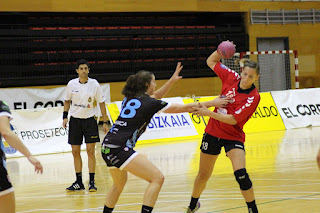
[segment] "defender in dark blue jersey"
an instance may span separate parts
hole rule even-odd
[[[127,180],[127,171],[149,182],[149,185],[145,192],[143,201],[142,212],[152,212],[154,206],[161,188],[164,181],[164,176],[154,164],[140,155],[133,149],[138,139],[145,130],[154,114],[161,111],[167,113],[191,112],[197,103],[185,104],[170,104],[160,100],[169,90],[173,83],[181,78],[179,74],[182,69],[181,63],[179,62],[173,75],[159,90],[155,91],[156,84],[155,77],[151,72],[145,71],[141,71],[129,77],[122,92],[125,97],[122,103],[122,108],[118,118],[104,139],[102,146],[102,155],[109,168],[113,180],[113,184],[107,195],[103,213],[107,213],[112,212],[125,185]]]
[[[37,173],[40,172],[42,173],[43,169],[41,163],[34,157],[31,154],[27,148],[11,129],[9,121],[13,118],[10,111],[9,107],[2,101],[0,101],[0,213],[15,213],[15,199],[14,190],[10,181],[8,175],[6,167],[6,159],[4,151],[4,146],[2,142],[2,136],[8,144],[20,152],[27,157],[30,162],[35,166],[35,170]]]
[[[133,98],[129,98],[125,97],[122,103],[122,109],[118,118],[106,136],[104,140],[104,146],[113,148],[124,147],[132,148],[136,145],[137,140],[146,129],[153,115],[161,110],[167,109],[171,105],[163,101],[155,99],[146,94],[143,94]]]

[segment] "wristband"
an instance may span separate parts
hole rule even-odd
[[[67,119],[68,117],[68,111],[64,111],[63,114],[63,119]]]
[[[108,122],[103,122],[103,124],[108,124]]]

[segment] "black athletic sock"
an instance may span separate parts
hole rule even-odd
[[[76,180],[78,183],[82,183],[82,172],[78,172],[80,173],[76,173]]]
[[[258,210],[254,199],[252,202],[246,202],[246,205],[247,203],[249,213],[258,213]]]
[[[104,208],[103,213],[112,213],[112,212],[114,208],[110,208],[105,205]]]
[[[189,207],[192,211],[193,210],[195,209],[198,202],[199,198],[197,198],[191,197],[191,199]]]
[[[89,173],[90,179],[90,181],[94,181],[95,173]]]
[[[142,208],[141,213],[151,213],[153,209],[154,208],[149,206],[143,205]]]

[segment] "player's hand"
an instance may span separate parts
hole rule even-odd
[[[200,107],[199,102],[192,102],[194,103],[190,103],[186,104],[187,108],[187,110],[189,113],[193,113],[195,110],[195,108],[199,108]]]
[[[66,128],[67,128],[68,118],[64,118],[66,119],[63,119],[63,127]]]
[[[179,76],[180,73],[183,68],[183,65],[182,67],[181,62],[178,62],[176,68],[175,72],[174,73],[171,78],[173,81],[176,81],[182,78],[182,76]]]
[[[234,44],[234,41],[232,41],[226,40],[230,42],[236,47],[236,44]]]
[[[207,107],[200,103],[199,102],[197,107],[193,107],[193,114],[199,116],[209,116],[209,115],[211,112]]]
[[[103,123],[103,132],[106,134],[108,131],[109,130],[107,124],[105,123]]]
[[[35,169],[36,174],[37,173],[41,173],[41,174],[43,173],[43,169],[42,165],[38,159],[31,155],[31,156],[28,157],[29,162],[34,165]]]
[[[218,108],[225,107],[231,102],[231,99],[227,97],[221,97],[219,96],[213,100],[214,105],[213,103],[213,105]]]

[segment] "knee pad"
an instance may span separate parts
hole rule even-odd
[[[249,177],[248,173],[247,173],[245,168],[241,169],[240,169],[234,172],[235,177],[240,186],[240,189],[243,190],[248,190],[252,187],[252,183]]]

